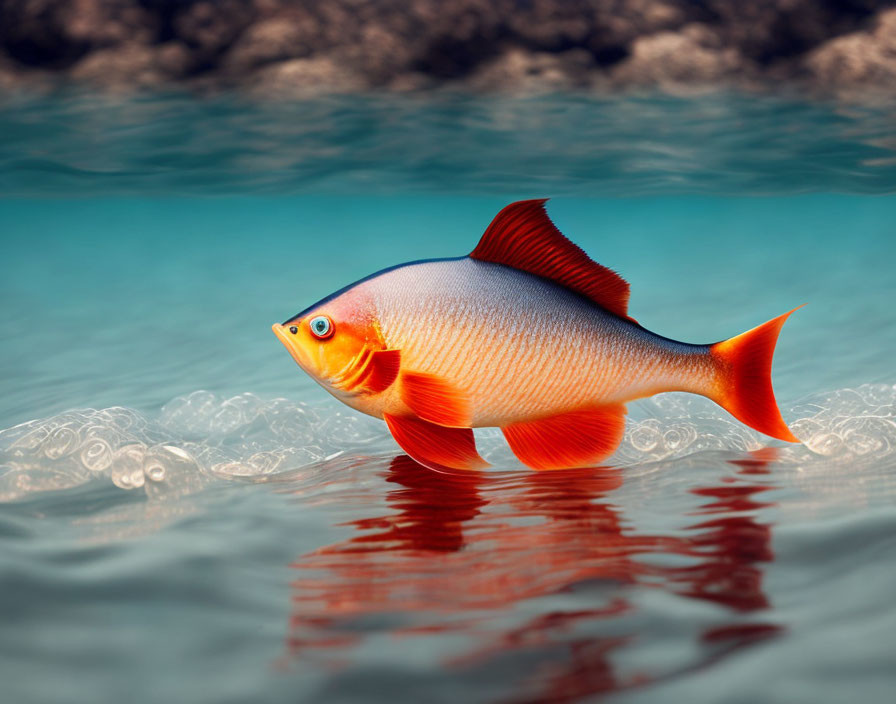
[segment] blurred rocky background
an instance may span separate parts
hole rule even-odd
[[[231,0],[0,0],[0,89],[71,84],[99,86],[113,91],[177,86],[202,91],[237,88],[269,96],[372,90],[409,91],[441,87],[478,91],[537,92],[555,90],[607,91],[646,87],[678,92],[720,86],[781,89],[788,86],[823,92],[855,91],[892,97],[896,92],[896,0]]]

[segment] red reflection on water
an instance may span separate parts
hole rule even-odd
[[[744,614],[770,605],[762,589],[763,565],[775,559],[771,549],[771,526],[756,521],[756,512],[773,504],[756,498],[772,486],[759,481],[773,457],[767,451],[732,463],[739,468],[735,475],[720,479],[719,484],[691,490],[703,502],[693,513],[709,517],[663,535],[640,534],[605,497],[624,481],[619,469],[594,469],[504,476],[470,474],[452,477],[424,470],[406,456],[393,459],[386,480],[397,487],[387,494],[384,515],[354,520],[348,524],[359,534],[301,557],[293,566],[302,572],[293,584],[293,613],[288,648],[293,655],[333,651],[330,662],[349,657],[349,649],[372,631],[410,638],[444,633],[467,635],[472,644],[463,655],[446,657],[443,665],[456,668],[485,667],[488,662],[517,653],[535,656],[518,685],[527,693],[512,701],[566,701],[641,684],[672,673],[616,673],[610,655],[638,637],[637,632],[594,636],[595,625],[621,621],[638,610],[632,602],[638,588],[661,589],[681,597],[723,605],[733,614]],[[719,622],[695,636],[706,652],[703,661],[688,664],[688,668],[703,666],[736,649],[773,635],[780,629],[771,623]],[[541,612],[528,618],[512,617],[513,608],[529,600],[545,599]],[[580,607],[585,596],[593,608],[564,609],[550,597],[570,593]],[[538,602],[528,601],[526,613],[536,610]]]

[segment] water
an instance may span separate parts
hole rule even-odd
[[[19,702],[174,701],[627,701],[889,701],[896,681],[896,617],[891,605],[896,579],[896,373],[895,369],[896,135],[888,106],[849,107],[722,95],[673,99],[345,98],[263,106],[224,98],[203,102],[178,96],[119,99],[74,96],[8,99],[0,112],[0,224],[4,254],[0,262],[0,581],[0,669],[6,700]],[[655,332],[695,343],[723,339],[807,301],[783,329],[773,375],[784,416],[805,444],[785,447],[745,428],[705,399],[673,393],[632,404],[625,441],[606,469],[543,474],[523,471],[494,430],[477,431],[483,455],[497,467],[486,475],[446,476],[425,472],[400,454],[381,422],[356,414],[329,397],[297,368],[268,328],[338,287],[396,261],[465,254],[500,207],[518,197],[554,196],[548,210],[565,233],[632,283],[632,315]]]

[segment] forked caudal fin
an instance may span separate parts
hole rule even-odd
[[[739,420],[754,429],[772,437],[789,442],[801,442],[793,434],[785,423],[775,400],[771,379],[772,360],[779,333],[784,323],[797,308],[740,335],[711,346],[711,354],[719,366],[719,385],[715,393],[710,397]]]

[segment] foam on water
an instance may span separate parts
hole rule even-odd
[[[192,493],[214,479],[239,479],[259,481],[361,452],[366,456],[396,454],[397,449],[381,421],[329,404],[315,406],[282,398],[265,400],[249,392],[223,399],[204,390],[170,400],[155,418],[125,407],[75,410],[23,423],[0,432],[0,500],[17,500],[35,492],[68,489],[96,480],[110,481],[121,489],[143,491],[153,500]],[[784,414],[804,444],[783,447],[777,452],[776,461],[808,468],[834,465],[854,471],[893,458],[896,450],[896,386],[877,384],[822,393],[803,400]],[[684,394],[665,394],[633,405],[623,443],[611,462],[631,469],[705,453],[755,451],[767,445],[769,440],[741,424],[704,399]],[[496,429],[476,430],[482,455],[499,470],[522,470]]]

